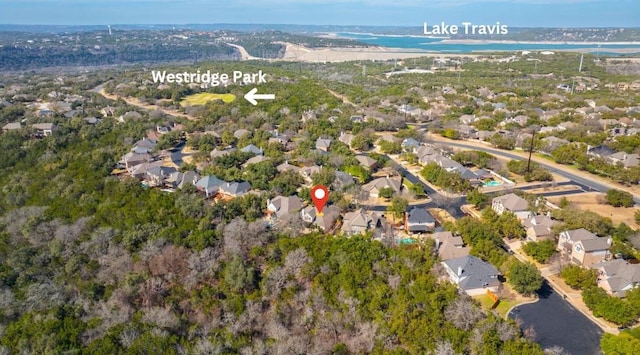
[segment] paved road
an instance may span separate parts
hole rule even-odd
[[[186,142],[182,142],[170,150],[170,157],[172,161],[176,166],[181,167],[183,164],[183,159],[184,154],[183,150],[184,150],[186,146]]]
[[[541,166],[558,175],[567,178],[574,184],[578,185],[586,191],[592,191],[605,192],[612,188],[610,185],[582,177],[567,171],[558,169],[548,164],[536,162]],[[505,151],[487,147],[480,147],[475,145],[467,144],[463,142],[443,141],[437,140],[434,142],[443,144],[448,146],[482,151],[514,160],[526,160],[526,159],[518,155]],[[634,197],[635,204],[640,204],[640,198]]]
[[[535,331],[535,340],[544,348],[549,348],[553,346],[560,346],[571,354],[578,355],[601,354],[600,347],[600,340],[604,331],[555,292],[546,282],[539,293],[539,302],[528,304],[515,307],[508,315],[511,319],[519,319],[522,323],[522,329],[526,329],[532,325]]]

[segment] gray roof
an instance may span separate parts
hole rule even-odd
[[[198,182],[197,180],[196,187],[197,187],[204,190],[208,193],[210,193],[217,190],[220,185],[226,182],[223,182],[225,181],[219,179],[215,176],[210,175],[212,176],[206,176],[202,177]]]
[[[333,140],[329,139],[318,138],[316,142],[316,148],[319,149],[328,149],[330,146]]]
[[[585,252],[600,251],[609,249],[611,245],[611,240],[606,237],[599,238],[601,237],[596,237],[596,239],[589,239],[578,241],[583,245]]]
[[[442,263],[453,272],[457,274],[459,269],[461,272],[458,285],[462,290],[468,290],[499,285],[500,281],[496,277],[501,274],[494,266],[474,256],[465,256],[444,261]]]
[[[268,205],[275,207],[275,211],[277,215],[284,215],[300,211],[302,209],[303,203],[302,199],[296,196],[290,196],[286,197],[282,196],[277,196],[269,201]]]
[[[583,228],[579,228],[581,229],[572,230],[568,230],[563,233],[567,234],[572,242],[587,240],[593,239],[597,239],[598,237],[593,233]]]
[[[240,150],[243,152],[248,152],[252,153],[256,155],[262,155],[263,151],[262,149],[252,144],[250,144]]]
[[[407,220],[409,224],[415,224],[424,225],[434,223],[436,222],[435,218],[424,208],[413,207],[408,214]]]
[[[626,291],[623,289],[629,288],[640,282],[640,264],[630,264],[624,260],[620,259],[614,259],[614,260],[602,262],[591,265],[591,268],[596,269],[600,269],[604,271],[604,280],[600,281],[607,283],[612,293],[619,297],[624,297]]]
[[[383,177],[374,180],[362,186],[362,189],[366,191],[370,191],[374,189],[378,189],[379,190],[386,187],[392,187],[393,191],[397,193],[401,191],[402,183],[402,177]]]
[[[11,122],[13,123],[9,123],[4,126],[3,125],[3,130],[14,130],[21,129],[22,126],[21,123],[17,122]]]
[[[225,193],[236,196],[241,195],[251,190],[251,186],[249,182],[227,182],[220,185],[219,189]]]

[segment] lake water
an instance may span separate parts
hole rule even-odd
[[[599,45],[589,44],[573,44],[559,43],[555,44],[539,43],[478,43],[470,44],[448,43],[443,43],[442,39],[425,37],[411,36],[392,36],[372,34],[367,34],[347,32],[336,33],[339,37],[351,39],[378,46],[396,48],[417,49],[436,52],[466,53],[480,51],[500,51],[547,50],[551,51],[558,50],[583,50],[588,49],[592,52],[596,52],[603,55],[619,55],[619,54],[606,51],[609,49],[616,49],[629,48],[634,49],[634,53],[640,53],[640,44],[603,44]]]

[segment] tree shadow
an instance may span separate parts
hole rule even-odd
[[[542,287],[537,291],[537,295],[541,298],[545,299],[550,297],[550,295],[554,292],[546,280],[543,283]]]

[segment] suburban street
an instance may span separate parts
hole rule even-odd
[[[536,163],[553,173],[568,179],[573,183],[580,186],[586,191],[592,191],[605,192],[609,190],[612,186],[603,182],[583,177],[578,174],[571,172],[569,168],[561,169],[551,164],[542,162],[541,163],[537,158]],[[440,138],[434,135],[430,135],[430,139],[433,139],[435,143],[443,144],[452,147],[483,151],[494,155],[503,157],[514,160],[526,160],[522,156],[506,151],[494,148],[482,146],[462,141],[454,141],[444,138]],[[640,204],[640,197],[634,194],[634,200],[636,204]]]

